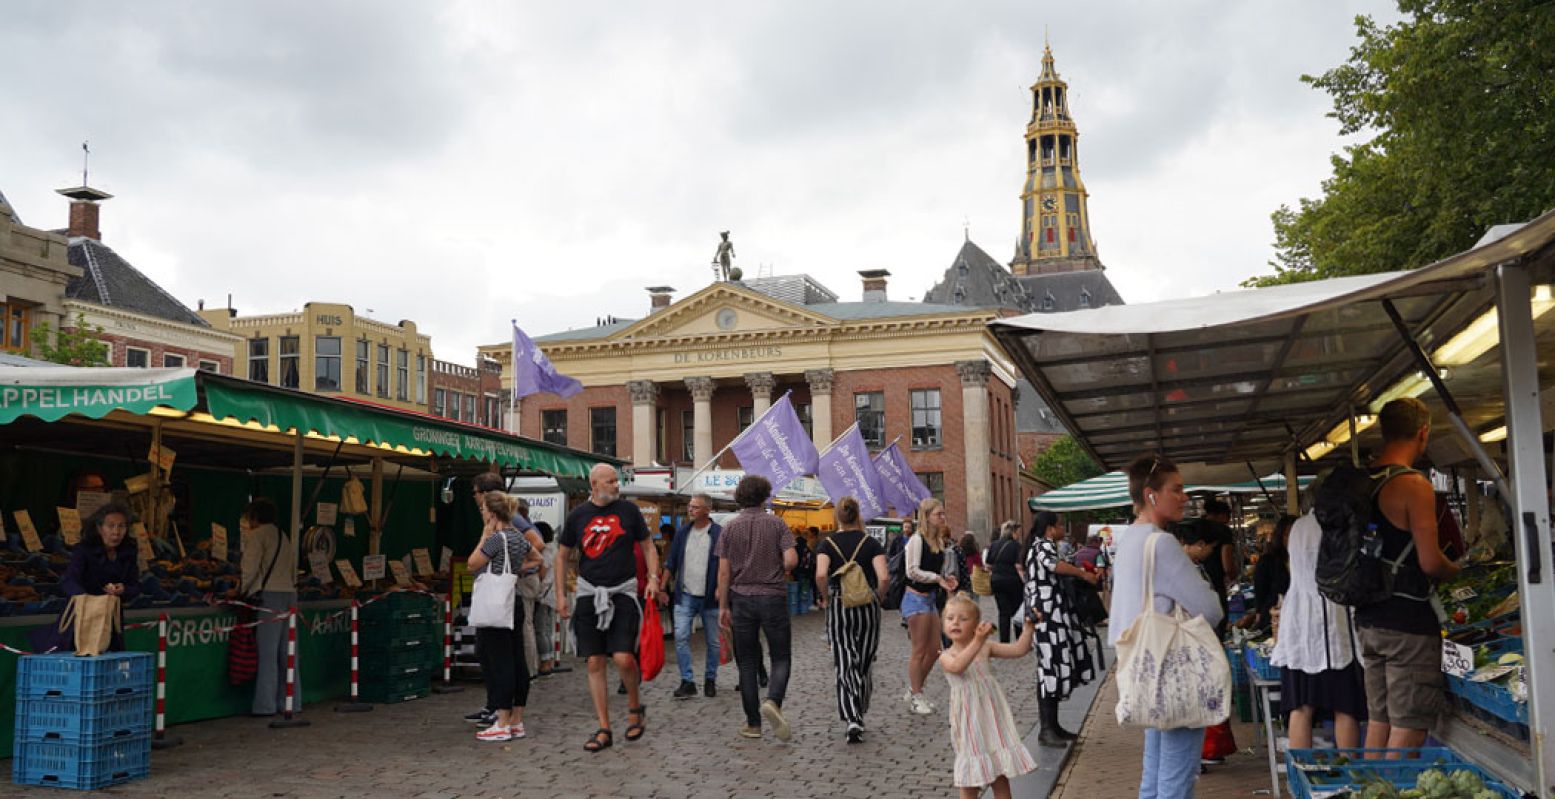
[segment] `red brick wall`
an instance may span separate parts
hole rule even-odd
[[[1028,467],[1034,463],[1037,458],[1061,438],[1063,434],[1049,433],[1023,432],[1018,434],[1018,443],[1020,458]]]
[[[127,366],[127,346],[149,351],[149,366],[159,368],[163,366],[163,356],[169,354],[185,357],[185,366],[191,368],[198,368],[200,360],[213,361],[219,364],[219,373],[227,375],[233,374],[233,359],[231,350],[218,353],[146,341],[109,332],[99,335],[100,340],[111,345],[111,366],[122,367]],[[74,330],[72,326],[65,330]]]
[[[616,456],[625,459],[630,458],[632,439],[632,423],[630,398],[626,385],[617,386],[587,387],[569,399],[563,399],[552,394],[539,394],[524,398],[521,407],[521,435],[539,439],[542,433],[540,425],[541,413],[546,410],[567,409],[567,446],[586,451],[591,449],[590,408],[612,405],[616,410]]]

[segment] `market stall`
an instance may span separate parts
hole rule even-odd
[[[27,652],[32,630],[54,622],[65,601],[57,577],[91,507],[112,495],[129,500],[142,520],[145,543],[142,592],[126,609],[126,623],[149,625],[126,632],[127,647],[155,652],[158,620],[164,618],[168,648],[166,717],[171,724],[246,712],[251,689],[226,682],[227,632],[236,621],[232,607],[208,604],[237,584],[241,544],[236,518],[251,496],[266,496],[290,511],[288,529],[300,551],[298,634],[305,702],[344,695],[349,671],[349,606],[402,580],[370,576],[369,564],[403,566],[405,584],[443,590],[450,552],[467,552],[480,526],[441,488],[487,469],[580,477],[604,458],[480,428],[183,369],[90,369],[0,366],[0,602],[0,645]],[[10,752],[15,652],[0,652],[0,751]]]
[[[1461,466],[1503,501],[1522,615],[1515,636],[1523,645],[1528,741],[1493,730],[1461,712],[1446,718],[1436,733],[1440,739],[1511,784],[1545,798],[1555,793],[1555,750],[1541,732],[1555,717],[1555,583],[1550,576],[1550,508],[1544,432],[1555,422],[1555,362],[1540,363],[1537,355],[1555,346],[1555,300],[1550,287],[1555,266],[1555,212],[1524,225],[1504,227],[1470,251],[1413,271],[1349,277],[1174,301],[1019,317],[991,323],[992,329],[1012,358],[1081,445],[1104,466],[1117,469],[1144,451],[1160,450],[1182,464],[1283,463],[1292,495],[1297,472],[1313,474],[1327,462],[1358,458],[1376,410],[1396,396],[1418,396],[1432,406],[1438,421],[1428,456],[1437,468]]]

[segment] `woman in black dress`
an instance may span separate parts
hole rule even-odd
[[[1036,622],[1034,644],[1038,662],[1040,730],[1038,740],[1041,746],[1060,746],[1078,736],[1061,728],[1058,722],[1058,705],[1077,687],[1094,679],[1094,666],[1080,626],[1060,584],[1062,576],[1078,577],[1094,585],[1097,579],[1096,574],[1059,559],[1057,542],[1064,534],[1056,513],[1043,511],[1037,514],[1032,529],[1033,539],[1025,560],[1026,573],[1025,596],[1027,612],[1032,614]]]

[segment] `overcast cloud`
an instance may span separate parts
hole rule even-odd
[[[441,359],[472,363],[474,345],[502,340],[513,316],[535,335],[643,313],[647,285],[672,284],[684,295],[707,285],[717,231],[730,229],[744,270],[810,274],[847,299],[859,298],[858,269],[889,268],[892,299],[920,298],[950,264],[969,220],[972,239],[1004,261],[1017,238],[1029,86],[1039,72],[1045,26],[1071,95],[1094,234],[1110,276],[1129,302],[1222,291],[1267,268],[1273,234],[1267,217],[1280,203],[1315,194],[1340,141],[1326,96],[1297,81],[1345,59],[1358,12],[1393,18],[1387,2],[945,2],[562,4],[476,2],[37,2],[1,9],[0,186],[28,225],[62,228],[68,208],[52,190],[79,182],[81,140],[92,141],[92,184],[117,196],[103,208],[103,240],[189,305],[233,302],[242,314],[288,311],[309,300],[345,302],[382,320],[416,319]]]

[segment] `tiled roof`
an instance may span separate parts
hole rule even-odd
[[[534,337],[535,342],[550,342],[592,340],[604,338],[626,328],[638,321],[634,319],[618,319],[613,322],[592,327],[565,331]]]
[[[970,308],[922,302],[874,301],[868,302],[851,302],[819,303],[805,306],[810,310],[839,320],[850,321],[881,318],[960,313]]]
[[[1026,313],[1044,311],[1058,312],[1120,304],[1124,301],[1101,269],[1094,269],[1015,276],[969,239],[956,255],[941,281],[925,295],[925,302],[978,307],[1007,307]]]
[[[207,322],[104,244],[94,239],[77,237],[70,239],[69,262],[83,269],[83,276],[72,280],[66,290],[66,297],[145,314],[179,323],[209,327]]]

